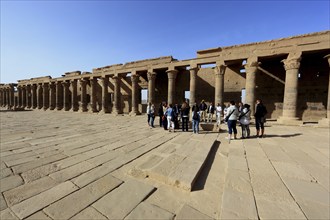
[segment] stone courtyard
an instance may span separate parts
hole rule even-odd
[[[266,138],[253,138],[228,142],[225,124],[220,133],[203,131],[197,135],[187,132],[170,133],[158,127],[150,129],[147,124],[145,115],[133,117],[127,115],[115,117],[111,114],[98,114],[40,110],[22,111],[10,111],[2,109],[0,113],[1,125],[1,170],[0,181],[1,195],[0,199],[1,219],[329,219],[329,128],[317,128],[312,124],[301,126],[285,126],[267,122]],[[252,134],[256,133],[252,127]]]

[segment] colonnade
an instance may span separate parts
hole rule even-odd
[[[97,91],[98,78],[92,76],[75,79],[65,80],[51,80],[44,82],[17,85],[11,84],[0,87],[0,105],[2,106],[38,109],[43,109],[87,112],[85,111],[98,112],[97,105]],[[283,111],[282,116],[277,120],[281,122],[297,121],[298,76],[302,52],[292,52],[282,61],[286,72],[285,85],[283,103]],[[109,79],[112,78],[114,88],[113,95],[114,99],[112,109],[112,114],[119,114],[123,113],[120,105],[121,97],[121,83],[122,77],[119,73],[112,75],[106,75],[99,78],[102,90],[102,104],[101,113],[110,113],[109,98]],[[249,57],[244,67],[246,74],[246,103],[254,106],[256,95],[256,80],[259,64],[258,57]],[[224,104],[224,80],[226,69],[226,61],[217,61],[214,70],[214,83],[215,87],[214,102]],[[138,89],[139,77],[141,76],[135,71],[131,71],[131,86],[132,90],[131,99],[132,106],[130,114],[135,115],[140,114],[138,107],[139,94]],[[175,95],[176,81],[178,70],[173,68],[166,71],[168,79],[168,91],[167,102],[172,104],[175,100]],[[199,69],[198,64],[192,64],[189,69],[190,75],[190,105],[192,106],[196,101],[196,82]],[[157,74],[153,69],[147,70],[148,88],[148,102],[155,103],[155,82]],[[330,75],[329,80],[327,112],[327,118],[330,119]],[[90,101],[87,103],[87,85],[90,85]],[[80,100],[78,100],[78,81],[81,89],[80,96]],[[17,103],[15,103],[15,86],[17,86]],[[328,61],[330,66],[330,55],[324,56]],[[251,107],[251,115],[254,115],[255,108]]]

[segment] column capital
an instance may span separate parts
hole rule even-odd
[[[323,57],[328,60],[329,65],[330,67],[330,54],[327,55]]]
[[[131,76],[131,81],[137,83],[139,79],[139,75],[135,74],[134,74],[132,75]]]
[[[152,71],[148,71],[147,74],[148,80],[152,80],[156,78],[157,73]]]
[[[287,59],[282,60],[281,62],[283,62],[284,66],[284,67],[286,71],[292,69],[299,69],[300,66],[301,56],[302,53],[300,52],[294,52],[289,54]]]
[[[247,59],[247,63],[243,65],[247,73],[252,72],[256,73],[255,72],[257,71],[258,67],[258,66],[262,63],[257,61],[257,57],[252,57]]]
[[[216,76],[219,75],[224,75],[225,73],[225,72],[227,65],[217,65],[214,69],[215,74]]]
[[[172,70],[168,70],[166,71],[168,76],[168,79],[176,79],[176,78],[178,71],[179,70],[174,70],[176,69]]]

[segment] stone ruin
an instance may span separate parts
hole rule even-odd
[[[125,63],[96,68],[89,72],[73,71],[56,78],[49,76],[20,80],[16,83],[6,84],[0,84],[0,106],[10,109],[36,109],[66,111],[95,112],[104,113],[137,115],[145,112],[146,106],[142,102],[141,90],[148,90],[148,96],[147,101],[157,105],[164,101],[171,103],[181,103],[185,98],[185,92],[190,91],[189,104],[199,103],[203,98],[206,102],[224,105],[231,100],[240,101],[242,97],[242,90],[245,90],[245,102],[253,106],[257,98],[262,99],[268,110],[268,118],[273,119],[282,124],[301,124],[305,122],[318,122],[323,126],[329,126],[330,110],[330,79],[329,75],[330,53],[330,31],[319,32],[262,42],[215,48],[197,51],[197,57],[186,60],[178,60],[168,56]],[[251,108],[251,116],[254,112],[254,108]]]

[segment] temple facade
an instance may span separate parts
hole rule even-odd
[[[96,68],[89,72],[74,71],[66,73],[57,79],[47,76],[21,80],[16,83],[0,84],[0,106],[12,109],[18,108],[63,111],[69,111],[136,115],[145,112],[145,106],[142,102],[141,90],[146,90],[148,95],[147,101],[153,103],[157,106],[162,102],[175,103],[181,103],[186,99],[185,94],[189,93],[189,104],[199,103],[202,99],[209,103],[225,105],[232,100],[238,102],[242,100],[254,107],[255,99],[262,99],[268,111],[267,117],[283,124],[301,124],[305,122],[317,122],[323,126],[329,126],[330,112],[330,31],[319,32],[279,39],[248,44],[214,48],[197,51],[197,57],[189,60],[178,60],[170,56],[156,58]]]

